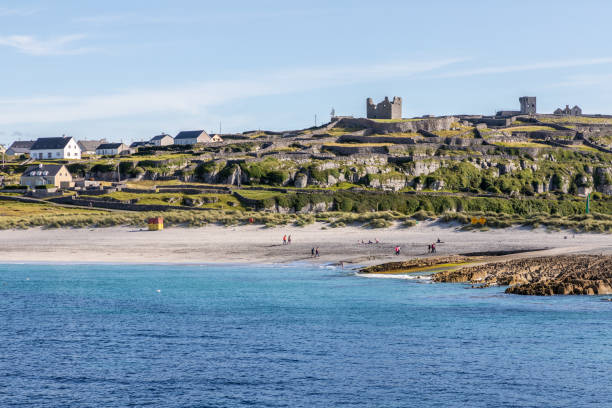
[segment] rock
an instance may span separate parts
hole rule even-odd
[[[308,184],[308,177],[306,174],[300,173],[295,176],[294,182],[294,186],[298,188],[305,188]]]

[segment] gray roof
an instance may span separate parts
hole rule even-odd
[[[195,139],[201,135],[203,135],[209,138],[208,134],[203,130],[196,130],[194,131],[182,131],[178,133],[175,137],[175,139]]]
[[[145,141],[139,141],[137,142],[133,142],[130,146],[131,148],[135,148],[138,147],[145,146],[149,145],[149,142]]]
[[[30,149],[35,142],[36,141],[16,141],[12,143],[12,145],[8,148],[13,150],[20,149],[24,149],[24,151],[26,151]]]
[[[168,137],[172,138],[173,137],[167,134],[161,134],[156,136],[155,135],[152,139],[151,137],[151,141],[154,141],[163,139],[164,137]]]
[[[68,143],[72,140],[72,137],[53,137],[51,138],[41,138],[37,139],[35,143],[31,146],[30,150],[38,150],[57,149],[61,149],[65,148]]]
[[[98,146],[103,143],[107,143],[106,142],[105,138],[100,140],[82,140],[77,142],[82,151],[95,151]]]
[[[124,144],[122,143],[105,143],[99,145],[96,150],[100,149],[116,149],[122,146]]]
[[[31,176],[29,173],[33,171],[40,171],[47,172],[46,176],[55,176],[65,165],[49,164],[43,164],[41,165],[34,165],[30,166],[24,171],[23,176]]]

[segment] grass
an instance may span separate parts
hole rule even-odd
[[[506,147],[523,147],[527,148],[531,147],[535,148],[539,148],[552,147],[550,146],[545,144],[534,142],[495,142],[494,145]]]
[[[553,128],[548,126],[541,126],[535,125],[533,126],[522,126],[510,127],[503,129],[501,129],[501,131],[506,133],[511,132],[511,133],[518,132],[526,132],[547,131],[555,131],[557,130]]]
[[[376,122],[383,123],[392,123],[411,122],[421,121],[425,119],[419,118],[402,119],[404,118],[400,119],[369,119]]]
[[[539,117],[538,120],[543,123],[550,123],[563,124],[567,123],[572,124],[612,124],[612,118],[589,117],[587,116],[562,116],[558,117]]]
[[[392,146],[392,143],[325,143],[322,147],[331,146],[353,147],[364,147],[368,146],[373,147]]]

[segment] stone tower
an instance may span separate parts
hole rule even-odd
[[[536,97],[531,97],[525,96],[519,98],[520,106],[521,106],[520,111],[521,114],[525,114],[532,115],[536,114]]]
[[[373,102],[372,98],[367,98],[366,105],[367,118],[372,119],[402,119],[402,97],[394,97],[392,102],[387,96],[383,101],[375,105]]]

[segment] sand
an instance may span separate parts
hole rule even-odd
[[[515,228],[484,231],[460,231],[458,226],[433,222],[420,222],[417,226],[410,228],[365,229],[356,227],[324,228],[323,224],[315,224],[304,227],[289,226],[274,228],[255,226],[228,227],[214,226],[191,228],[171,227],[161,231],[151,231],[130,227],[121,227],[86,229],[48,229],[8,230],[0,231],[0,262],[153,263],[280,263],[300,262],[333,263],[343,262],[348,266],[361,266],[406,259],[417,256],[427,256],[427,245],[439,239],[444,242],[437,245],[437,255],[460,254],[479,251],[549,249],[541,254],[598,253],[612,254],[612,236],[603,234],[574,234],[568,231],[550,232],[543,229]],[[312,247],[319,247],[321,257],[313,260],[310,255]],[[283,234],[292,235],[292,245],[282,245]],[[401,256],[394,256],[395,245],[401,246]],[[360,244],[361,240],[374,242],[378,239],[380,244]]]

